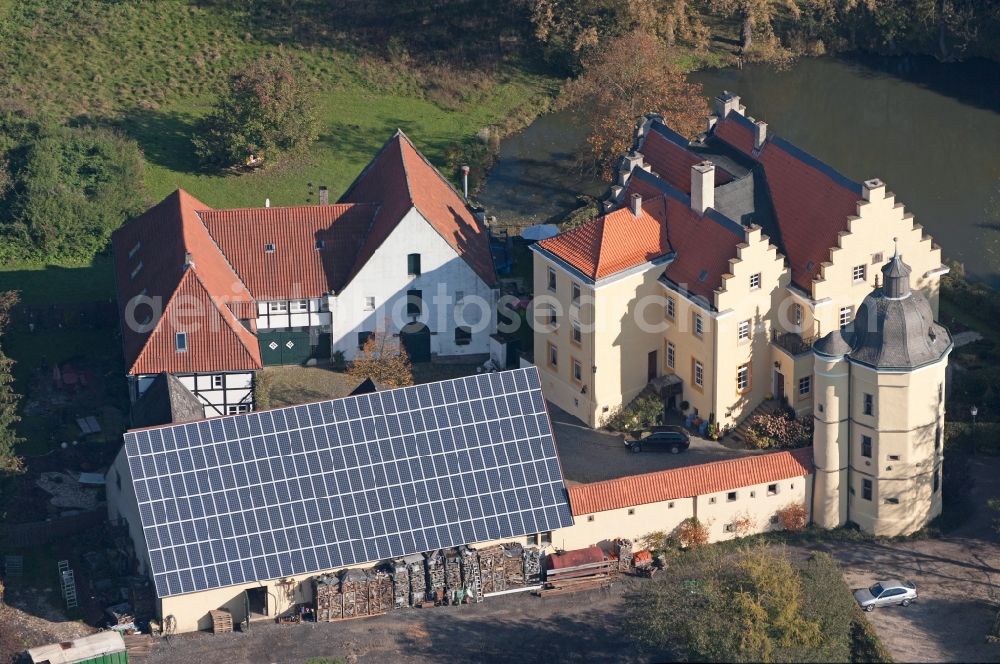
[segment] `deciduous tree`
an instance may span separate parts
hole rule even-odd
[[[20,419],[17,409],[21,397],[13,390],[12,360],[0,350],[0,475],[16,473],[23,469],[23,461],[16,453],[16,446],[23,441],[16,433],[15,426]],[[11,308],[18,302],[18,293],[14,291],[0,292],[0,342],[8,326]]]
[[[693,137],[703,128],[708,109],[700,84],[688,83],[683,72],[673,65],[659,40],[640,28],[612,41],[599,51],[586,58],[584,74],[567,86],[567,101],[583,103],[592,111],[592,126],[588,141],[594,161],[607,178],[611,176],[617,158],[629,149],[638,119],[646,113],[659,113],[667,125],[684,136]]]
[[[389,387],[401,387],[413,384],[412,367],[408,353],[399,338],[383,331],[375,331],[368,337],[359,353],[348,367],[348,373],[361,380],[370,379],[381,385]]]
[[[296,77],[289,62],[261,59],[252,62],[231,75],[226,89],[218,101],[215,108],[200,124],[197,135],[192,139],[199,157],[206,166],[225,167],[262,163],[273,164],[283,155],[300,150],[318,137],[318,124],[313,96],[301,79]]]

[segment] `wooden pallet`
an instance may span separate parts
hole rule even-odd
[[[233,631],[233,625],[232,616],[230,612],[226,610],[210,610],[210,616],[212,620],[212,630],[215,634],[231,632]]]
[[[123,636],[128,656],[131,659],[148,656],[150,655],[154,644],[153,636],[148,635],[132,634]]]

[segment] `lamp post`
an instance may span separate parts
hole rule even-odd
[[[972,405],[970,409],[970,414],[972,418],[971,445],[971,449],[972,455],[975,455],[976,450],[975,443],[976,445],[975,434],[976,418],[978,414],[978,409],[976,405]]]

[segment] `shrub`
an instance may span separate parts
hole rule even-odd
[[[676,537],[681,546],[687,548],[694,548],[708,543],[710,537],[710,533],[707,524],[703,524],[697,517],[690,517],[682,522],[675,532]]]
[[[271,408],[271,391],[273,376],[266,371],[259,371],[255,373],[253,380],[253,388],[254,410],[265,410]]]
[[[801,503],[792,503],[777,511],[779,522],[784,530],[791,531],[800,531],[804,529],[808,523],[808,511],[805,505]]]
[[[756,449],[777,449],[802,447],[810,444],[812,440],[812,419],[802,420],[796,419],[793,412],[789,410],[771,414],[763,413],[752,416],[746,434],[746,441],[749,446]]]
[[[744,537],[754,532],[757,527],[757,521],[755,517],[751,515],[747,510],[736,515],[733,520],[734,531],[737,537]]]
[[[372,332],[365,342],[361,350],[350,364],[347,373],[360,380],[370,379],[381,385],[391,387],[401,387],[413,384],[412,365],[408,354],[400,339],[386,332]]]
[[[645,393],[640,395],[627,405],[615,407],[602,420],[602,427],[612,431],[633,431],[643,429],[662,422],[663,410],[663,403],[661,398],[653,394]]]

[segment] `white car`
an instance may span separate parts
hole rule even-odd
[[[889,580],[875,583],[872,587],[855,590],[854,596],[860,607],[864,610],[869,612],[878,606],[897,604],[907,607],[917,596],[917,591],[914,584],[907,581]]]

